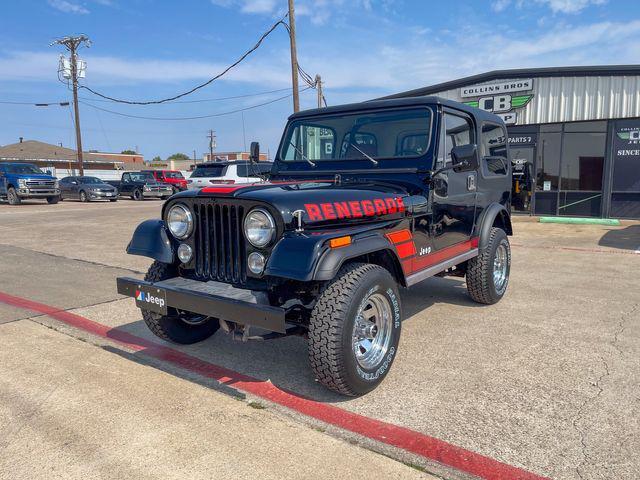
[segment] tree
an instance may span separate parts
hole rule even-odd
[[[150,161],[153,163],[157,162],[161,162],[163,160],[159,157],[161,156],[156,156]]]
[[[190,160],[190,157],[187,155],[183,153],[175,153],[167,158],[167,160]]]
[[[120,153],[122,154],[131,155],[135,155],[138,153],[132,150],[124,150]]]

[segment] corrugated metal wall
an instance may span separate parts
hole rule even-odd
[[[618,118],[640,117],[640,76],[609,76],[583,77],[558,77],[534,78],[533,93],[534,97],[525,108],[518,109],[518,125]],[[476,98],[460,98],[460,88],[439,93],[435,95],[458,101],[468,101]],[[507,81],[512,79],[506,78],[485,84]]]

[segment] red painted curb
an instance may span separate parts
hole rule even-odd
[[[486,479],[506,479],[539,480],[546,478],[506,464],[490,458],[409,429],[356,414],[334,406],[315,401],[281,389],[269,382],[257,379],[205,361],[170,347],[153,342],[120,330],[109,327],[72,313],[54,307],[0,292],[0,302],[47,315],[69,325],[95,335],[115,341],[134,351],[142,351],[145,355],[171,363],[181,368],[218,381],[239,390],[268,400],[334,426],[407,451],[456,469]]]

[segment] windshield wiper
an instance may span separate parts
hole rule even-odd
[[[359,148],[356,144],[352,143],[350,143],[350,145],[365,157],[369,160],[375,165],[378,165],[378,161],[376,160],[372,157]]]
[[[316,167],[316,163],[315,163],[306,157],[300,149],[291,141],[290,140],[290,144],[302,158],[304,160],[311,165],[311,166]]]

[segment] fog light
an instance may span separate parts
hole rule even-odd
[[[252,252],[248,257],[248,266],[250,271],[255,274],[258,275],[262,273],[264,269],[266,261],[264,256],[257,252]]]
[[[184,243],[183,243],[181,244],[180,244],[177,251],[179,260],[183,263],[187,263],[191,260],[192,254],[192,248],[188,245]]]

